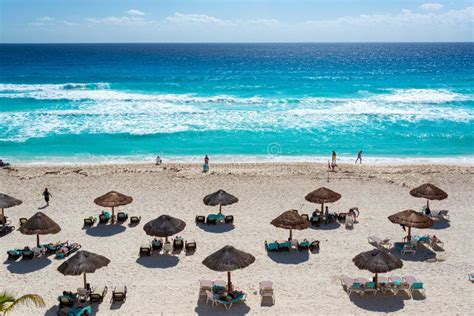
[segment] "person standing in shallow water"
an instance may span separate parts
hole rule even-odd
[[[51,196],[52,198],[52,196],[46,187],[43,193],[43,196],[47,206],[49,206],[49,202]]]
[[[209,159],[208,155],[205,155],[204,160],[203,168],[203,172],[206,173],[209,171]]]
[[[362,150],[360,150],[357,155],[357,159],[356,157],[355,163],[357,163],[359,161],[361,165],[362,161]]]

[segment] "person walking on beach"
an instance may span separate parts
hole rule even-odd
[[[205,155],[204,160],[203,168],[203,172],[206,173],[209,171],[209,159],[208,155]]]
[[[356,157],[355,163],[357,163],[359,161],[361,165],[362,161],[362,150],[359,150],[358,154],[357,155],[357,159]]]
[[[162,160],[160,156],[157,156],[156,159],[156,163],[154,164],[158,165],[161,165],[162,164]]]
[[[46,203],[46,206],[49,206],[49,202],[51,196],[52,198],[52,196],[46,187],[44,191],[42,194]]]
[[[337,166],[336,161],[336,153],[333,149],[332,154],[332,164],[336,166]]]

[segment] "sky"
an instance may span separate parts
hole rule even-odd
[[[474,40],[474,2],[470,0],[435,1],[393,0],[133,0],[0,0],[0,43],[49,43],[142,42],[457,42]]]

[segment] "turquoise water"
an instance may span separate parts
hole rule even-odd
[[[292,160],[328,157],[334,148],[340,156],[353,157],[361,148],[366,156],[383,159],[460,158],[470,160],[474,155],[474,43],[452,44],[97,44],[65,45],[0,45],[0,158],[18,162],[144,160],[159,154],[168,159],[191,159],[207,154],[215,157],[276,158]]]

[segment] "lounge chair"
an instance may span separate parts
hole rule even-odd
[[[84,227],[90,227],[94,225],[97,220],[98,219],[92,216],[91,216],[87,218],[84,218]]]
[[[283,242],[278,242],[278,250],[281,251],[290,251],[291,249],[291,242],[287,241],[281,241]]]
[[[209,214],[206,220],[206,224],[210,225],[214,225],[217,224],[217,218],[214,217],[210,215]]]
[[[272,302],[272,304],[275,304],[275,300],[273,287],[273,283],[270,281],[263,281],[259,283],[259,292],[262,298],[262,302],[265,298],[270,298]]]
[[[310,220],[312,224],[312,225],[319,226],[321,217],[319,216],[321,215],[315,215],[317,216],[312,216],[310,219]]]
[[[265,243],[265,247],[267,251],[276,251],[280,250],[278,248],[278,243],[277,241],[269,243],[268,244],[266,240]]]
[[[229,301],[227,300],[216,299],[217,302],[221,304],[228,310],[232,307],[233,304],[243,301],[245,301],[246,297],[246,295],[244,294],[240,294],[240,295]]]
[[[206,295],[206,291],[211,291],[212,285],[212,281],[210,280],[200,280],[200,282],[199,295],[202,296]]]
[[[91,302],[95,302],[102,303],[107,292],[108,288],[107,286],[100,286],[102,287],[97,287],[93,288],[89,296],[89,298]]]
[[[9,233],[15,229],[15,227],[10,225],[11,222],[9,221],[4,222],[6,223],[2,223],[0,219],[0,235],[3,235]]]
[[[369,282],[365,282],[365,284],[363,286],[363,293],[371,293],[375,296],[377,293],[377,291],[375,282],[367,281]]]
[[[217,304],[217,300],[214,296],[212,292],[208,290],[205,291],[206,297],[206,303],[207,305],[210,301],[211,303],[212,307],[213,306]]]
[[[396,293],[405,292],[410,298],[412,297],[409,284],[407,283],[399,276],[392,275],[389,280],[393,283],[395,288],[396,288]]]
[[[76,300],[76,294],[67,291],[63,291],[63,295],[59,296],[58,296],[57,300],[58,298],[60,308],[63,307],[73,307],[74,304]]]
[[[369,236],[368,239],[369,244],[370,244],[380,249],[384,248],[386,249],[390,249],[392,245],[390,242],[390,238],[389,240],[388,238],[382,239],[376,236]]]
[[[294,248],[294,250],[298,249],[299,241],[296,239],[291,239],[291,241],[289,241],[291,245],[291,249],[293,250]]]
[[[443,220],[449,220],[450,216],[448,214],[449,211],[447,210],[437,210],[439,211],[433,210],[430,214],[429,216],[434,219]]]
[[[410,242],[404,243],[399,243],[399,242],[394,244],[395,248],[403,255],[407,254],[408,253],[415,254],[416,252],[416,245]]]
[[[273,282],[269,281],[261,281],[259,284],[259,291],[260,293],[265,290],[273,290]]]
[[[19,222],[20,227],[27,222],[28,219],[26,218],[21,218],[20,217]]]
[[[444,251],[444,242],[442,241],[434,235],[433,236],[429,236],[429,243],[432,249],[436,251]]]
[[[379,276],[378,279],[378,281],[380,285],[382,294],[384,294],[384,295],[388,292],[390,292],[394,294],[395,295],[397,294],[397,290],[395,284],[391,282],[391,280],[387,277],[383,276]]]
[[[310,246],[310,242],[306,239],[305,238],[302,242],[298,243],[298,247],[297,245],[299,251],[308,250]]]
[[[140,247],[139,255],[142,256],[151,256],[151,246],[147,244],[145,244],[141,246]]]
[[[151,243],[152,249],[154,251],[158,251],[159,253],[163,247],[163,243],[162,239],[158,239],[156,238],[154,239],[153,239]]]
[[[226,281],[222,280],[215,280],[212,282],[212,286],[223,287],[225,289],[227,285]]]
[[[342,223],[345,223],[346,218],[347,214],[348,213],[339,213],[337,216],[337,220]]]
[[[319,251],[320,247],[320,242],[318,240],[314,240],[310,243],[309,247],[310,251]]]
[[[350,294],[355,293],[362,294],[363,292],[361,285],[357,280],[346,276],[343,276],[341,279],[341,284],[348,295],[352,295]]]
[[[184,247],[184,242],[183,238],[178,236],[173,241],[173,250],[175,251],[179,251],[183,249]]]
[[[128,214],[124,212],[118,212],[117,215],[117,222],[123,222],[127,220],[128,218]]]
[[[66,257],[75,252],[81,248],[81,245],[77,243],[72,243],[68,245],[67,246],[60,249],[58,251],[55,256],[56,259],[62,259]]]
[[[88,299],[90,292],[91,291],[85,288],[78,288],[77,291],[77,298],[78,300],[84,302]]]
[[[7,251],[8,256],[8,260],[15,260],[19,259],[22,255],[22,251],[16,248],[12,249]]]
[[[141,216],[131,216],[130,219],[130,225],[135,225],[139,224],[141,220]]]
[[[347,218],[346,216],[345,223],[345,228],[348,229],[352,229],[354,226],[354,222],[353,217],[349,216]]]
[[[51,243],[50,243],[42,245],[42,246],[45,250],[46,254],[48,254],[48,255],[57,253],[59,250],[68,245],[68,241],[63,242]]]
[[[60,316],[76,316],[93,315],[92,307],[90,305],[86,305],[88,306],[72,308],[70,307],[64,307],[58,310],[57,315]]]
[[[30,260],[34,258],[34,253],[29,247],[25,247],[21,252],[22,252],[22,259],[25,260]]]
[[[195,217],[195,223],[198,224],[204,224],[206,219],[205,216],[204,216],[199,215]]]
[[[193,240],[191,241],[186,241],[185,244],[185,251],[188,252],[192,252],[196,250],[197,246],[196,242]]]
[[[469,281],[474,282],[474,273],[471,273],[467,275]]]
[[[307,214],[301,214],[301,217],[305,218],[304,219],[309,221],[309,215]]]
[[[419,243],[429,243],[430,241],[430,237],[427,235],[416,235],[412,237],[412,241]]]
[[[111,216],[109,212],[102,211],[102,212],[99,216],[99,223],[102,224],[107,224],[111,218]]]
[[[169,243],[165,243],[163,246],[163,252],[164,254],[168,254],[172,252],[173,248],[173,245],[172,244],[168,242]]]
[[[125,286],[118,286],[120,287],[115,287],[112,293],[112,297],[111,301],[112,303],[117,302],[124,302],[126,299],[127,291],[127,287]]]
[[[404,276],[403,279],[409,286],[412,297],[414,292],[418,292],[425,296],[425,291],[423,283],[415,277],[413,276]]]
[[[226,215],[224,219],[224,222],[227,224],[232,224],[234,220],[234,219],[233,215]]]

